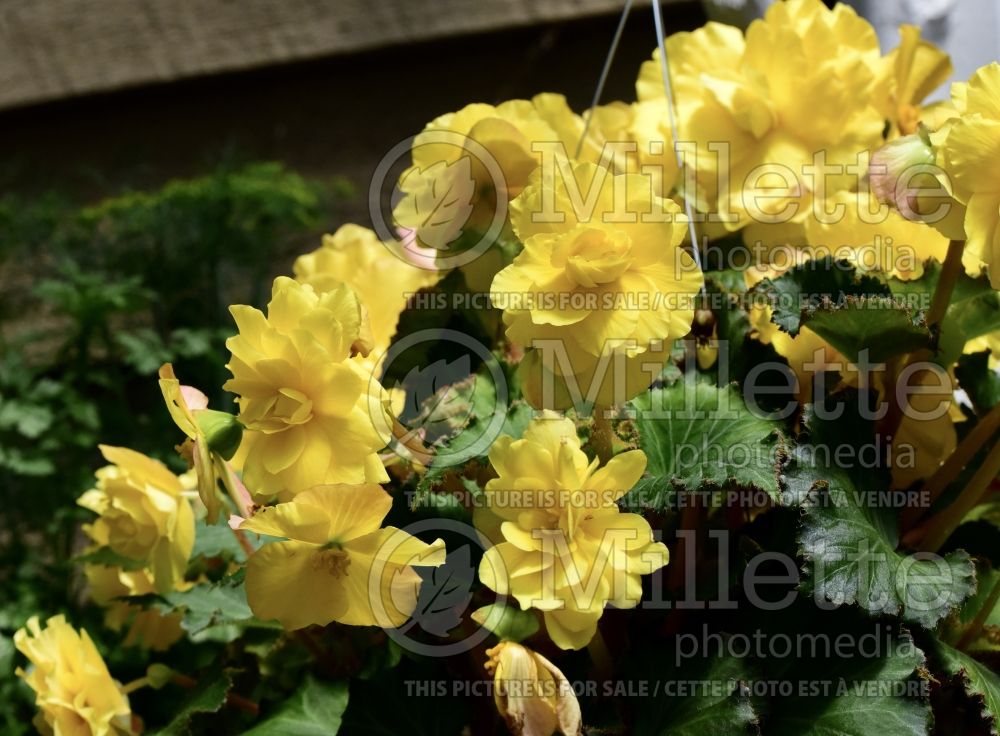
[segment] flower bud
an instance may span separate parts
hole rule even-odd
[[[902,210],[906,209],[906,204],[898,201],[901,196],[911,189],[910,185],[915,176],[923,176],[935,162],[935,155],[924,130],[919,133],[901,137],[891,141],[874,152],[870,162],[869,175],[871,187],[878,201]],[[905,185],[900,192],[900,179]]]
[[[227,460],[231,459],[238,449],[242,440],[243,426],[236,417],[228,413],[216,410],[204,409],[195,413],[195,419],[199,429],[204,435],[209,448]]]
[[[494,698],[498,709],[513,736],[550,736],[557,732],[570,736],[581,734],[581,710],[572,686],[560,670],[543,656],[519,644],[509,641],[503,641],[485,653],[490,658],[485,665],[487,672],[494,674]]]
[[[169,683],[175,674],[173,670],[167,666],[159,663],[153,663],[147,669],[146,676],[149,682],[149,686],[155,689],[160,689]]]

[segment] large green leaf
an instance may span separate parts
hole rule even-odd
[[[290,698],[280,705],[274,713],[255,726],[244,732],[244,736],[335,736],[340,729],[343,716],[348,704],[348,684],[346,680],[331,682],[320,681],[309,675],[298,689]]]
[[[797,643],[792,656],[771,658],[759,664],[767,700],[762,718],[762,732],[767,736],[927,736],[930,719],[930,709],[925,697],[929,686],[920,678],[925,658],[908,633],[871,621],[857,620],[848,612],[823,613],[798,606],[789,612],[795,614],[795,621],[781,615],[767,627],[770,651],[776,651],[775,636]]]
[[[725,734],[729,736],[756,733],[757,716],[751,703],[747,683],[754,678],[745,659],[727,655],[680,663],[672,653],[665,653],[642,667],[642,678],[633,684],[646,690],[634,690],[639,697],[633,733],[655,736],[702,736],[706,734]]]
[[[931,650],[940,667],[950,675],[960,678],[966,692],[980,704],[984,721],[990,725],[990,734],[1000,734],[1000,676],[985,665],[967,654],[939,641],[934,640]]]
[[[635,398],[631,403],[639,433],[639,444],[648,457],[647,472],[651,477],[638,485],[629,496],[629,501],[662,506],[669,501],[664,482],[675,490],[696,490],[736,487],[764,490],[775,502],[780,498],[779,476],[790,449],[782,421],[756,415],[746,405],[738,389],[733,385],[720,388],[707,383],[677,380],[673,384],[654,389]]]
[[[857,361],[862,352],[867,351],[868,362],[882,362],[891,357],[931,347],[932,343],[931,334],[924,322],[923,314],[889,298],[882,297],[864,298],[847,297],[842,304],[825,303],[809,312],[803,323],[826,340],[851,361]]]
[[[881,495],[868,493],[878,488],[859,488],[844,469],[828,465],[809,466],[801,461],[790,474],[799,486],[810,483],[811,491],[803,504],[804,516],[799,538],[800,551],[806,562],[807,586],[817,598],[837,604],[857,604],[872,615],[901,614],[905,620],[931,628],[970,595],[975,589],[975,569],[969,555],[963,551],[952,552],[942,558],[905,554],[897,550],[899,535],[896,512]]]
[[[754,289],[754,293],[766,295],[772,308],[772,321],[782,330],[796,336],[804,319],[815,310],[825,305],[843,303],[850,297],[877,296],[884,297],[890,294],[888,287],[880,280],[872,276],[858,276],[854,265],[845,260],[837,260],[827,257],[808,261],[789,270],[774,280],[765,279]]]

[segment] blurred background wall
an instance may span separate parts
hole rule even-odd
[[[152,187],[174,176],[191,176],[224,159],[276,159],[308,175],[342,177],[362,188],[381,155],[397,142],[419,130],[432,117],[474,101],[493,102],[548,91],[563,91],[578,110],[588,103],[623,0],[281,0],[1,0],[0,5],[0,186],[31,192],[58,187],[89,200],[130,187]],[[1000,56],[1000,3],[996,0],[848,0],[877,26],[885,48],[895,44],[899,22],[914,22],[954,56],[957,78],[964,79],[978,66]],[[635,7],[607,88],[606,99],[634,99],[633,78],[655,43],[648,3]],[[770,0],[672,0],[665,5],[668,29],[692,29],[709,17],[746,25]]]

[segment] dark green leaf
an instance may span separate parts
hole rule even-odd
[[[799,537],[800,551],[805,560],[808,586],[817,597],[839,605],[858,605],[872,615],[902,615],[905,620],[931,628],[970,595],[975,590],[975,571],[972,561],[964,551],[953,552],[942,558],[907,554],[897,551],[899,539],[896,511],[877,491],[878,485],[860,489],[843,469],[823,463],[808,467],[804,460],[795,468],[796,482],[800,487],[813,478]]]
[[[858,276],[854,265],[847,261],[827,257],[810,260],[791,269],[774,280],[765,279],[753,290],[757,293],[766,295],[772,308],[772,321],[782,330],[796,336],[805,317],[821,306],[843,304],[849,297],[878,296],[890,296],[889,288],[880,280],[871,276]]]
[[[335,736],[340,729],[343,715],[348,703],[348,681],[323,682],[308,674],[299,689],[272,714],[256,725],[244,732],[244,736]]]
[[[675,656],[665,653],[641,667],[642,676],[635,684],[648,690],[638,690],[636,722],[633,732],[653,736],[703,736],[707,734],[732,735],[756,733],[757,717],[752,706],[747,685],[754,678],[748,664],[744,659],[725,655],[679,663]]]

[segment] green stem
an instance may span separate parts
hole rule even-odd
[[[933,516],[919,528],[914,530],[914,537],[922,537],[920,549],[936,553],[969,512],[985,498],[991,484],[1000,472],[1000,443],[995,443],[982,464],[953,503],[937,515]]]
[[[143,677],[132,681],[122,686],[121,690],[123,694],[127,695],[139,689],[151,685],[149,677]]]
[[[926,322],[928,327],[940,324],[944,317],[957,281],[958,277],[962,272],[962,255],[966,241],[958,240],[952,240],[949,244],[946,256],[938,282],[933,296],[931,305],[926,315]]]
[[[915,525],[944,491],[955,479],[961,470],[966,467],[983,446],[1000,428],[1000,404],[997,404],[985,415],[959,444],[953,452],[925,483],[918,497],[928,499],[928,506],[916,506],[905,509],[900,517],[901,528],[908,529]]]

